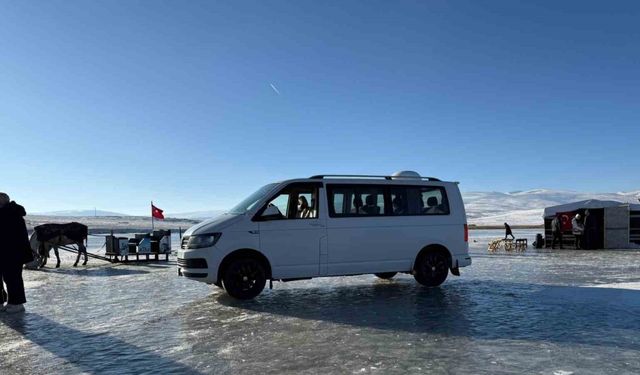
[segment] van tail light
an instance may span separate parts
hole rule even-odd
[[[467,242],[468,242],[469,236],[469,232],[468,225],[466,224],[464,224],[464,241]]]

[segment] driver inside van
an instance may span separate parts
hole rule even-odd
[[[305,196],[299,196],[298,200],[297,211],[297,218],[311,218],[315,217],[312,207],[311,209]]]

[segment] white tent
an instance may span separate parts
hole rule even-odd
[[[571,212],[584,209],[600,209],[614,207],[628,207],[628,209],[635,211],[640,209],[640,204],[630,204],[617,201],[590,199],[592,200],[587,200],[581,201],[560,205],[545,208],[543,216],[545,218],[553,217],[558,213]]]
[[[547,223],[555,216],[560,213],[565,213],[582,212],[585,210],[602,210],[600,231],[603,241],[601,244],[605,248],[615,249],[624,248],[637,248],[636,244],[640,243],[640,204],[631,204],[617,201],[601,200],[592,199],[560,205],[545,208],[543,216]],[[549,233],[545,233],[548,239],[551,235],[549,226]]]

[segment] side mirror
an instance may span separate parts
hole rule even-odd
[[[271,204],[269,204],[263,212],[260,217],[261,220],[272,220],[279,219],[283,218],[283,216],[279,209],[275,205]]]

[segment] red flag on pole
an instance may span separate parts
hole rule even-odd
[[[151,207],[151,214],[153,218],[162,219],[164,219],[163,211],[152,204]]]
[[[561,221],[561,230],[564,232],[571,231],[572,229],[572,220],[576,213],[572,212],[564,212],[562,213],[558,213],[556,214]]]

